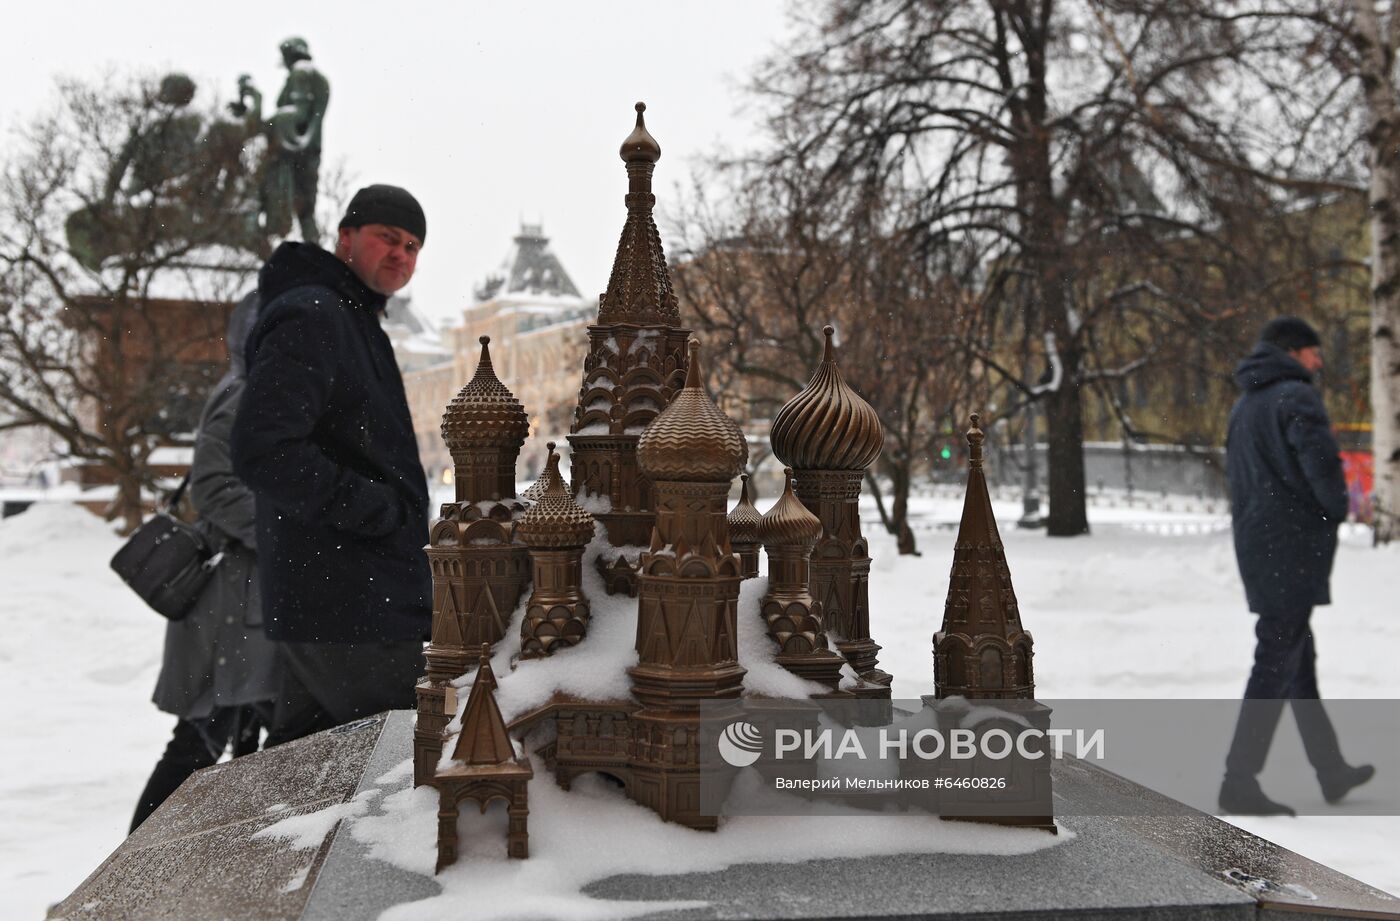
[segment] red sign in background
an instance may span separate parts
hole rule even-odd
[[[1374,466],[1372,452],[1368,450],[1345,450],[1340,452],[1349,496],[1349,517],[1356,521],[1363,522],[1371,522]]]

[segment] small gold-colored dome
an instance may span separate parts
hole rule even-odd
[[[480,360],[474,376],[457,394],[447,406],[441,425],[442,436],[449,450],[454,456],[464,449],[491,447],[520,449],[529,431],[528,417],[522,405],[496,375],[489,354],[489,336],[482,336]]]
[[[699,341],[692,337],[689,341],[689,360],[685,384],[666,409],[649,424],[638,441],[638,461],[642,470],[651,480],[710,482],[729,482],[742,469],[747,456],[747,444],[738,425],[716,406],[704,389],[699,362]]]
[[[565,484],[559,470],[559,458],[554,443],[549,443],[549,456],[545,470],[538,482],[543,485],[537,500],[517,524],[515,533],[523,543],[531,547],[548,548],[578,547],[588,543],[594,533],[594,520],[591,514],[578,506]]]
[[[749,476],[744,473],[741,477],[741,494],[737,504],[727,517],[728,531],[731,543],[742,543],[753,544],[759,542],[758,527],[761,517],[751,501],[749,489]]]
[[[804,506],[793,492],[793,472],[791,466],[784,469],[785,479],[784,492],[776,504],[761,518],[758,528],[758,534],[764,546],[813,546],[820,537],[823,529],[820,519]]]
[[[774,453],[784,464],[800,470],[863,470],[877,459],[883,446],[883,429],[876,411],[844,382],[836,362],[832,338],[835,330],[829,325],[824,327],[825,343],[823,360],[805,388],[788,401],[776,416],[770,434],[770,440]]]

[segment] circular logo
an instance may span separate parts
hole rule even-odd
[[[761,755],[763,746],[762,734],[756,726],[745,721],[736,721],[726,727],[718,740],[718,747],[721,757],[730,765],[736,767],[746,767],[755,763]]]

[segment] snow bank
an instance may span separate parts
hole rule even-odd
[[[550,658],[518,660],[512,669],[512,659],[519,654],[519,632],[528,598],[523,599],[514,611],[506,635],[493,651],[492,668],[498,679],[497,701],[507,722],[546,704],[557,693],[597,700],[631,699],[631,685],[627,670],[636,665],[637,600],[623,595],[608,595],[594,562],[601,556],[614,554],[601,523],[595,523],[595,536],[583,553],[583,589],[590,602],[591,616],[587,635],[578,646],[558,651]],[[769,639],[760,609],[767,578],[747,579],[741,586],[737,615],[740,664],[747,670],[743,683],[748,692],[771,696],[805,697],[825,690],[821,685],[799,678],[776,664],[776,645]],[[448,728],[457,731],[475,672],[474,668],[455,683],[462,688],[457,717]]]
[[[9,703],[0,710],[0,729],[5,755],[0,764],[0,915],[9,918],[41,918],[47,905],[62,899],[124,839],[138,795],[168,739],[175,720],[149,703],[160,660],[166,620],[146,607],[107,567],[122,541],[107,523],[79,506],[56,502],[36,504],[21,514],[0,521],[0,698]]]
[[[74,888],[123,838],[137,797],[174,724],[150,704],[165,622],[141,603],[106,567],[121,541],[101,519],[73,506],[47,502],[0,523],[0,695],[14,703],[42,699],[42,712],[22,704],[0,708],[0,733],[10,757],[0,760],[0,902],[5,917],[35,917]],[[1054,540],[1014,528],[1020,505],[999,501],[995,506],[1025,624],[1035,637],[1035,675],[1041,697],[1239,697],[1253,649],[1253,620],[1246,611],[1223,516],[1090,507],[1092,536]],[[542,771],[531,789],[532,860],[506,862],[503,833],[474,824],[499,818],[464,817],[464,861],[443,876],[455,893],[461,879],[498,893],[512,879],[540,891],[537,913],[567,915],[579,901],[598,917],[618,917],[619,909],[578,899],[579,878],[616,870],[593,862],[562,891],[549,881],[599,840],[626,842],[617,822],[635,822],[652,852],[621,858],[645,866],[692,832],[660,823],[610,789],[580,783],[566,798]],[[870,585],[872,631],[899,699],[933,691],[932,635],[940,623],[960,503],[952,498],[914,497],[910,508],[923,557],[899,557],[868,504],[861,508],[873,558]],[[1317,610],[1313,620],[1323,693],[1335,697],[1400,699],[1400,674],[1391,661],[1400,642],[1394,599],[1400,596],[1400,547],[1371,548],[1363,529],[1346,528],[1333,572],[1333,606]],[[588,558],[584,586],[595,606],[589,640],[543,664],[527,662],[511,674],[508,659],[518,648],[519,611],[495,661],[504,710],[520,714],[558,689],[595,695],[626,689],[625,668],[634,662],[635,601],[607,597]],[[1400,893],[1400,866],[1392,855],[1400,830],[1398,817],[1316,817],[1236,820],[1236,824],[1386,890]],[[433,791],[419,790],[383,797],[391,817],[361,815],[353,828],[387,858],[431,873],[435,839]],[[700,836],[696,861],[727,860],[705,849],[742,848],[749,834],[772,860],[772,841],[830,840],[832,833],[771,818],[737,820],[716,836]],[[772,652],[756,612],[762,584],[750,579],[740,595],[741,657],[751,689],[798,680],[772,667]],[[589,837],[567,860],[557,849],[570,833]],[[898,840],[897,822],[881,816],[874,831]],[[423,907],[422,917],[448,916],[445,902]],[[556,826],[572,815],[586,832]],[[598,800],[605,824],[590,829]],[[838,827],[844,841],[854,821],[842,818]],[[923,819],[922,835],[942,824]],[[1285,719],[1280,737],[1296,732]]]
[[[621,874],[667,875],[682,872],[713,872],[747,862],[793,863],[832,856],[831,841],[839,837],[842,856],[861,857],[911,853],[1024,854],[1071,840],[1072,831],[1050,836],[1038,831],[948,822],[926,815],[873,815],[849,808],[844,815],[731,818],[716,832],[700,832],[660,820],[655,813],[628,800],[621,790],[592,774],[577,779],[568,793],[552,783],[542,762],[533,761],[536,779],[531,785],[530,858],[524,861],[508,859],[505,850],[506,816],[503,803],[494,804],[483,817],[466,802],[460,822],[459,861],[436,876],[444,891],[435,897],[393,907],[381,915],[381,921],[457,921],[468,908],[474,921],[516,918],[549,918],[564,921],[606,921],[666,910],[705,907],[703,902],[614,901],[592,897],[581,891],[591,883]],[[386,795],[382,789],[361,793],[361,803],[381,800],[382,815],[363,815],[356,803],[341,804],[314,815],[288,819],[262,832],[292,839],[294,847],[314,848],[324,839],[315,833],[345,817],[351,836],[368,847],[370,856],[410,872],[432,876],[436,859],[437,795],[430,788],[411,788]],[[753,772],[744,772],[738,782],[757,790],[761,783]],[[411,774],[411,759],[391,772],[394,778]]]

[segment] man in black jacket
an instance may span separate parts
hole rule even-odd
[[[357,191],[340,226],[334,255],[307,243],[282,243],[259,273],[260,316],[247,347],[248,380],[231,441],[235,473],[257,496],[258,568],[267,636],[278,642],[283,677],[267,744],[276,744],[387,709],[414,706],[413,686],[422,668],[422,643],[430,624],[430,576],[425,553],[429,498],[400,374],[379,318],[389,296],[410,281],[427,230],[422,209],[408,191],[378,184]]]
[[[1227,464],[1236,555],[1250,610],[1257,614],[1255,658],[1229,755],[1219,801],[1222,811],[1238,814],[1294,814],[1293,810],[1268,798],[1257,783],[1286,699],[1290,702],[1309,758],[1328,802],[1335,802],[1374,774],[1370,766],[1351,767],[1343,760],[1334,729],[1319,699],[1310,616],[1314,606],[1330,604],[1329,581],[1340,524],[1347,515],[1348,499],[1338,448],[1322,401],[1311,380],[1323,365],[1319,338],[1309,323],[1294,317],[1280,317],[1267,324],[1254,351],[1236,368],[1235,379],[1242,392],[1229,417]]]

